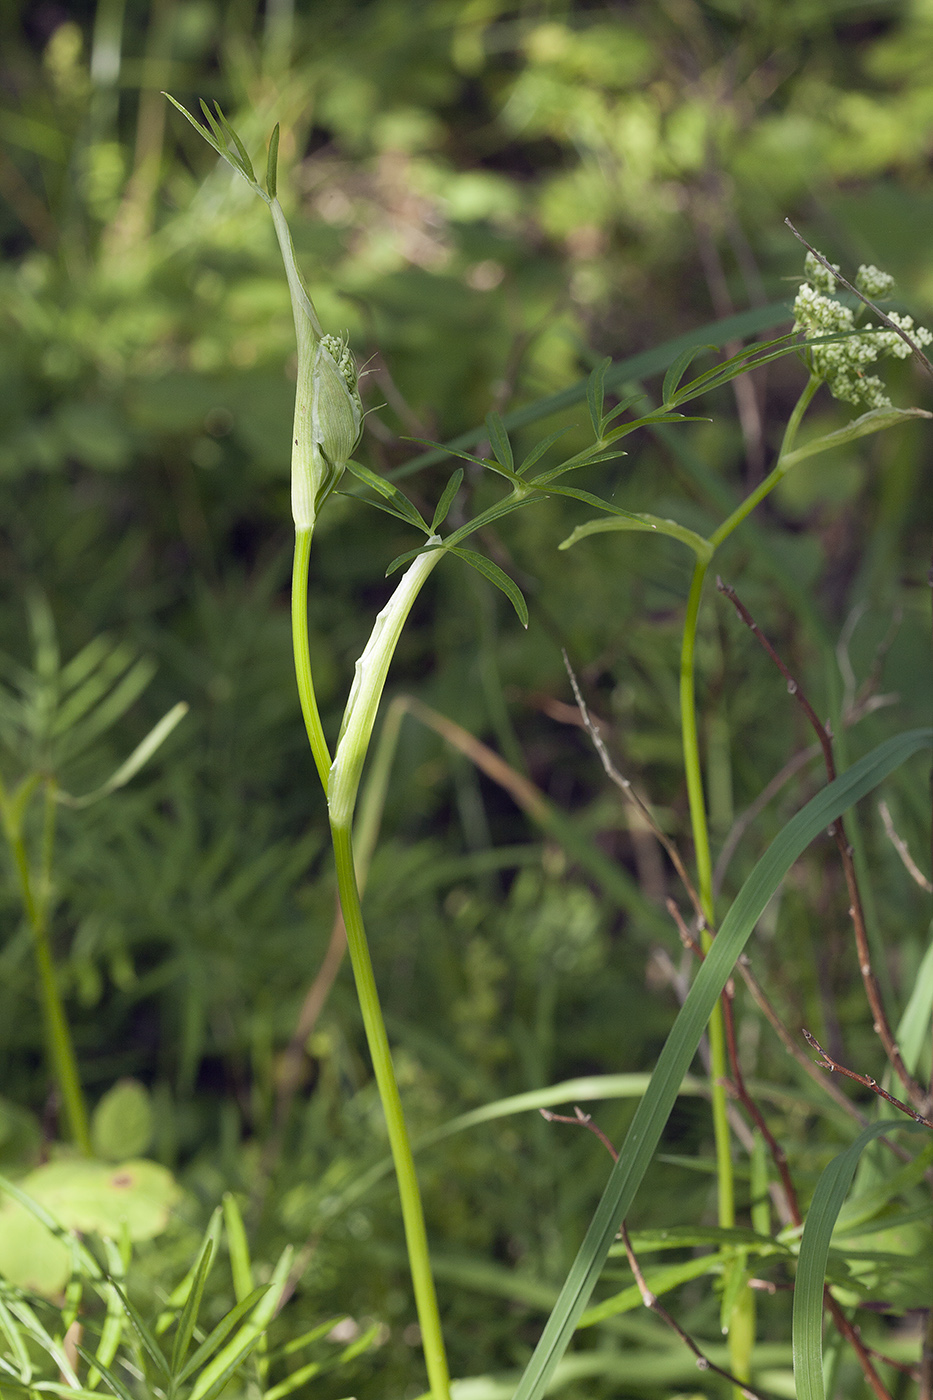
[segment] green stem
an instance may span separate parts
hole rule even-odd
[[[776,465],[753,492],[743,501],[709,538],[709,543],[714,551],[774,488],[789,469],[785,464],[785,459],[791,452],[802,418],[814,395],[823,381],[815,376],[811,375],[791,414],[786,427]]]
[[[698,559],[694,569],[685,617],[680,668],[680,700],[683,752],[698,880],[698,893],[705,920],[710,927],[715,927],[712,866],[699,746],[695,690],[695,649],[699,610],[709,562]],[[726,1093],[723,1082],[728,1073],[724,1024],[721,1007],[718,1003],[709,1025],[711,1095],[718,1184],[718,1221],[721,1228],[733,1228],[735,1221],[734,1183]],[[708,951],[713,939],[708,927],[701,930],[702,950]]]
[[[314,689],[310,660],[308,629],[308,584],[312,529],[300,529],[296,531],[292,581],[292,632],[294,663],[302,713],[313,757],[323,789],[327,793],[331,758],[321,722]]]
[[[788,421],[775,467],[709,538],[710,556],[696,560],[686,607],[680,666],[680,707],[684,763],[697,870],[698,893],[707,927],[700,932],[704,953],[710,949],[715,921],[710,843],[699,746],[695,685],[695,652],[699,613],[705,579],[714,552],[779,482],[787,469],[783,462],[792,449],[802,418],[821,381],[811,374]],[[723,1082],[729,1073],[722,1006],[718,1002],[709,1023],[711,1101],[717,1170],[718,1220],[720,1228],[732,1228],[735,1223],[735,1190],[726,1094]],[[749,1299],[739,1299],[729,1335],[731,1367],[737,1376],[746,1377],[753,1343],[754,1319]]]
[[[450,1400],[449,1374],[429,1256],[422,1204],[411,1148],[379,1000],[363,920],[355,873],[350,827],[331,824],[340,897],[354,977],[376,1081],[385,1116],[399,1191],[410,1267],[429,1383],[433,1400]]]
[[[93,1156],[88,1111],[81,1084],[73,1042],[58,984],[48,933],[55,818],[55,796],[52,781],[45,783],[41,871],[37,882],[33,880],[22,830],[22,806],[14,800],[12,805],[0,783],[0,797],[4,827],[18,876],[22,903],[32,935],[50,1066],[61,1096],[64,1113],[72,1139],[83,1156]]]

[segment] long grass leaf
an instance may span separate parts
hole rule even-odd
[[[924,1131],[924,1125],[905,1122],[897,1124],[886,1121],[871,1125],[842,1153],[827,1166],[820,1178],[809,1209],[801,1241],[794,1292],[793,1315],[793,1340],[794,1370],[797,1400],[824,1400],[822,1357],[822,1331],[823,1293],[830,1243],[836,1221],[852,1181],[861,1153],[870,1142],[897,1127],[909,1131]]]
[[[624,1145],[554,1309],[516,1391],[515,1400],[540,1400],[587,1304],[611,1246],[647,1170],[705,1028],[738,958],[762,913],[796,859],[820,832],[915,752],[933,743],[933,729],[923,728],[895,736],[867,754],[808,803],[782,830],[751,872],[727,914],[661,1052],[649,1089],[637,1108]]]

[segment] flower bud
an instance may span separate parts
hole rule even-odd
[[[358,387],[358,375],[354,361],[345,341],[333,335],[324,335],[309,347],[308,363],[300,368],[296,405],[292,481],[292,505],[296,528],[312,528],[321,505],[338,483],[361,434],[363,413]]]

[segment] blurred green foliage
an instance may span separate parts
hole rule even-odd
[[[285,1124],[276,1121],[282,1055],[329,938],[334,903],[321,804],[301,727],[290,663],[288,457],[294,375],[291,312],[268,214],[160,97],[218,99],[255,156],[281,122],[280,189],[321,321],[350,335],[368,408],[362,458],[388,472],[421,450],[408,439],[447,438],[580,379],[604,353],[620,358],[748,306],[790,298],[802,261],[784,214],[840,263],[875,262],[897,274],[904,307],[929,320],[933,18],[926,0],[638,0],[601,6],[462,0],[231,0],[89,0],[66,6],[20,0],[0,15],[0,572],[0,647],[25,665],[27,595],[41,589],[68,657],[104,629],[160,664],[152,686],[94,753],[87,785],[102,780],[175,700],[192,711],[146,775],[90,813],[62,815],[54,937],[86,1086],[95,1100],[130,1075],[151,1093],[153,1156],[177,1173],[187,1193],[166,1236],[136,1250],[141,1296],[186,1265],[223,1190],[239,1193],[259,1263],[308,1241],[291,1308],[295,1336],[336,1312],[385,1323],[374,1348],[319,1386],[322,1396],[419,1393],[420,1366],[391,1181],[354,1195],[360,1172],[385,1156],[383,1130],[348,978],[340,977],[304,1053],[304,1082]],[[503,791],[412,720],[405,721],[367,900],[375,957],[416,1134],[494,1098],[583,1073],[650,1069],[674,1014],[681,950],[661,911],[651,925],[532,828]],[[524,636],[505,602],[455,562],[438,571],[401,644],[390,684],[416,692],[520,767],[654,903],[677,889],[656,844],[628,817],[576,727],[559,648],[566,647],[618,761],[678,839],[687,815],[677,729],[676,656],[687,569],[674,541],[599,536],[560,556],[555,547],[585,515],[552,500],[486,533],[481,546],[522,584],[533,618]],[[928,430],[913,424],[796,474],[724,551],[722,567],[854,756],[895,729],[929,721]],[[606,1172],[591,1137],[530,1118],[505,1118],[426,1150],[421,1162],[455,1375],[514,1370],[525,1360]],[[581,485],[707,531],[761,475],[802,379],[792,357],[736,399],[726,390],[700,406],[712,421],[631,439],[630,454]],[[723,604],[706,601],[698,652],[711,823],[718,843],[809,735],[767,660]],[[879,1062],[847,929],[841,872],[816,856],[797,867],[759,932],[753,960],[790,1025],[809,1024],[868,1074]],[[335,725],[354,660],[385,597],[384,566],[415,541],[395,521],[335,499],[316,534],[310,607],[315,676],[326,725]],[[0,883],[0,1041],[6,1063],[0,1144],[6,1171],[35,1167],[55,1120],[47,1096],[27,934],[7,879]],[[856,832],[878,969],[896,1022],[924,953],[929,909],[867,806]],[[808,1182],[845,1138],[845,1125],[743,1006],[745,1074],[780,1085],[769,1120]],[[702,1218],[712,1199],[708,1110],[683,1099],[640,1207],[644,1227]],[[652,1319],[629,1314],[585,1335],[580,1347],[639,1348],[626,1393],[656,1397],[698,1385],[691,1356]],[[733,892],[768,839],[822,780],[814,763],[778,793],[739,844],[722,886]],[[924,774],[898,773],[885,793],[897,827],[917,856],[924,844]],[[718,1301],[689,1283],[676,1294],[678,1314],[699,1336],[717,1336]],[[587,441],[583,406],[515,434],[518,453],[559,425],[564,449]],[[780,1292],[761,1305],[761,1337],[783,1343],[790,1306]],[[930,389],[905,365],[891,377],[896,402],[929,405]],[[438,496],[445,465],[405,482],[419,507]],[[617,1142],[632,1112],[624,1100],[600,1108],[600,1124]],[[614,1382],[583,1376],[565,1394],[610,1394]],[[813,430],[846,421],[827,395]],[[776,1351],[773,1385],[786,1385],[787,1352]],[[489,486],[467,474],[477,508]]]

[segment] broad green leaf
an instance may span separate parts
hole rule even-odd
[[[527,606],[520,590],[510,577],[497,565],[483,555],[471,550],[454,547],[447,551],[466,561],[479,573],[503,592],[512,604],[523,626],[527,628],[529,620]]]
[[[891,407],[874,409],[853,420],[842,428],[813,440],[794,450],[781,459],[781,468],[783,472],[805,459],[847,444],[858,439],[911,419],[933,417],[930,412],[917,408],[900,409]]]
[[[492,410],[487,416],[485,422],[492,450],[498,462],[510,472],[514,472],[514,456],[508,435],[503,425],[502,419],[498,412]]]
[[[852,1181],[862,1151],[874,1139],[897,1128],[903,1131],[930,1131],[921,1125],[907,1122],[894,1123],[888,1121],[869,1125],[850,1146],[827,1166],[820,1178],[808,1212],[801,1241],[793,1303],[793,1337],[794,1371],[798,1400],[824,1400],[822,1349],[823,1290],[830,1244],[836,1221]]]
[[[871,751],[814,798],[784,827],[749,875],[723,921],[662,1050],[648,1090],[638,1106],[620,1155],[557,1303],[516,1391],[515,1400],[540,1400],[586,1306],[622,1220],[628,1212],[646,1172],[687,1071],[717,1001],[755,925],[795,860],[824,828],[910,756],[933,742],[933,730],[927,728],[898,735]]]
[[[708,541],[697,533],[671,520],[662,519],[653,515],[639,512],[629,516],[592,520],[577,527],[557,548],[564,550],[586,537],[594,534],[615,531],[636,531],[653,532],[674,538],[690,547],[701,562],[708,562],[714,552]]]
[[[73,1269],[73,1259],[83,1272],[100,1273],[97,1263],[68,1231],[98,1232],[115,1238],[124,1224],[133,1240],[151,1239],[165,1228],[179,1191],[169,1171],[155,1163],[136,1159],[113,1166],[87,1159],[61,1159],[43,1165],[22,1179],[16,1188],[5,1182],[2,1188],[15,1199],[0,1206],[0,1273],[12,1282],[48,1296],[60,1291]]]
[[[96,1107],[91,1120],[92,1145],[97,1156],[106,1161],[115,1162],[142,1155],[149,1146],[153,1131],[153,1119],[150,1095],[143,1085],[133,1078],[119,1081],[105,1094]]]

